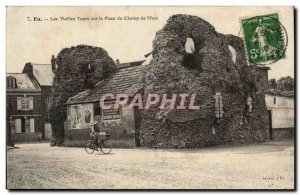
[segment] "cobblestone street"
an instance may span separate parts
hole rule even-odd
[[[82,148],[54,147],[50,147],[48,143],[24,144],[16,144],[20,148],[7,150],[7,188],[12,189],[63,189],[67,188],[78,189],[104,189],[108,188],[121,189],[133,189],[137,188],[146,189],[182,189],[186,188],[199,189],[228,189],[249,188],[268,189],[285,188],[289,189],[293,188],[294,182],[294,145],[291,140],[281,142],[270,142],[256,145],[240,146],[228,146],[209,148],[190,150],[178,150],[174,149],[168,150],[159,150],[139,148],[137,149],[114,149],[110,155],[101,155],[96,152],[90,155]]]

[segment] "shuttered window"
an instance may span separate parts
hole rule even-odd
[[[17,110],[33,110],[33,97],[17,97]]]
[[[15,119],[14,126],[16,134],[17,133],[34,133],[35,131],[34,118],[28,119],[29,118],[25,119],[24,118],[22,119]],[[22,120],[23,122],[23,130],[22,127]],[[24,127],[25,124],[25,129]]]

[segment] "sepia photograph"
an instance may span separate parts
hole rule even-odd
[[[289,6],[143,6],[6,6],[6,13],[6,189],[11,190],[221,190],[279,190],[294,191],[296,187],[296,170],[295,145],[296,118],[295,29],[295,7]]]

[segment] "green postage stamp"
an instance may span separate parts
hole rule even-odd
[[[273,14],[252,17],[250,18],[242,19],[242,29],[243,29],[245,45],[248,61],[250,65],[265,65],[273,63],[285,57],[285,52],[287,44],[287,37],[285,29],[281,24],[277,13]]]

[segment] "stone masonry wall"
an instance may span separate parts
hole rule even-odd
[[[139,132],[140,142],[142,146],[169,148],[203,147],[228,143],[249,143],[262,142],[268,139],[268,117],[267,110],[264,98],[263,79],[259,79],[258,68],[247,66],[244,50],[243,41],[238,37],[231,35],[224,35],[215,31],[214,27],[207,22],[196,16],[184,15],[175,15],[170,17],[165,26],[157,32],[153,44],[153,59],[150,64],[145,70],[143,82],[145,95],[152,93],[156,93],[179,94],[183,92],[192,93],[196,93],[196,102],[200,106],[200,110],[195,111],[161,110],[157,107],[150,110],[144,110],[140,111],[140,117],[137,131]],[[223,96],[224,116],[220,123],[220,127],[216,130],[216,134],[212,134],[212,126],[215,120],[215,110],[213,97],[217,91]],[[187,54],[184,49],[187,38],[192,38],[195,45],[195,52],[192,54]],[[249,95],[253,98],[252,102],[253,108],[251,113],[247,112],[247,107],[246,100]],[[230,51],[229,47],[234,48],[236,56]]]

